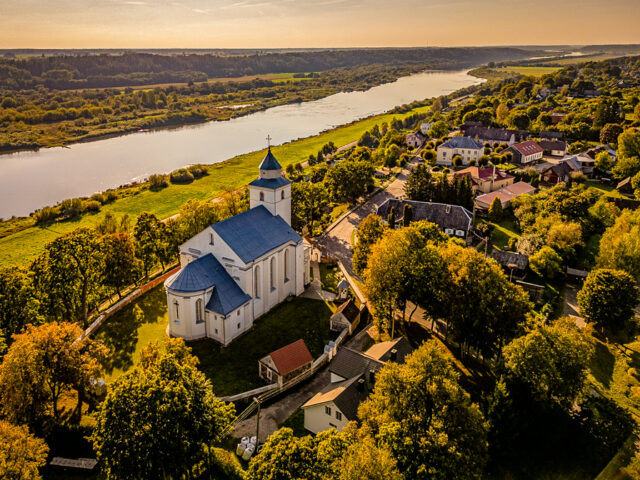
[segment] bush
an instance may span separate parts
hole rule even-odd
[[[544,246],[536,253],[530,256],[529,260],[529,264],[532,271],[541,277],[549,278],[553,278],[562,270],[562,259],[558,253],[555,250],[548,246]]]
[[[167,180],[165,175],[153,174],[148,179],[150,186],[150,190],[156,191],[164,188],[168,186]]]
[[[570,173],[571,180],[574,182],[579,183],[584,183],[588,180],[587,179],[586,175],[582,172],[578,171],[575,171]]]
[[[183,168],[172,172],[171,171],[170,178],[171,183],[180,184],[191,183],[194,179],[194,177],[187,169]]]
[[[211,456],[211,470],[212,478],[222,478],[230,480],[244,480],[246,476],[241,464],[237,458],[233,453],[221,448],[213,448],[210,450]]]
[[[73,218],[80,214],[83,210],[83,201],[79,198],[74,198],[72,199],[67,199],[62,201],[59,207],[62,216],[68,218]]]
[[[99,211],[102,205],[99,201],[93,200],[87,200],[82,203],[82,211],[85,212],[95,212]]]
[[[42,225],[46,224],[51,223],[60,215],[59,209],[55,207],[51,207],[47,206],[37,211],[32,215],[35,221],[36,225]]]
[[[207,169],[203,166],[198,164],[196,165],[192,165],[187,168],[187,171],[192,174],[195,179],[198,179],[208,174],[208,173]]]
[[[106,198],[104,194],[100,193],[94,193],[90,198],[91,201],[96,201],[100,203],[101,204],[105,204],[106,202]]]
[[[107,190],[107,191],[103,193],[103,194],[105,198],[105,203],[109,203],[116,200],[118,197],[117,191],[113,190]]]

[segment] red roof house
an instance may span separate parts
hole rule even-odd
[[[259,376],[269,382],[276,382],[280,385],[310,368],[313,362],[313,358],[302,338],[296,341],[277,350],[262,358],[259,362]]]

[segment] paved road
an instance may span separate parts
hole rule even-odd
[[[399,198],[404,196],[404,187],[411,168],[414,164],[413,163],[404,168],[397,178],[392,181],[385,190],[381,191],[373,196],[367,201],[355,209],[346,216],[318,241],[317,247],[322,251],[324,255],[328,256],[342,262],[350,275],[354,275],[352,263],[352,244],[351,246],[352,232],[368,214],[376,213],[377,207],[381,205],[387,200],[391,198]]]

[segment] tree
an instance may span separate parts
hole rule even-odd
[[[613,162],[608,152],[604,151],[597,154],[596,156],[594,165],[597,170],[603,174],[609,171],[613,167]]]
[[[614,99],[601,97],[599,100],[595,110],[593,123],[594,127],[599,128],[606,127],[607,125],[616,124],[621,120],[619,103]]]
[[[336,473],[336,480],[403,480],[404,476],[398,471],[397,463],[387,449],[378,447],[372,438],[365,436],[362,440],[350,446],[345,453],[344,457],[335,465],[334,470]]]
[[[623,133],[623,128],[619,124],[615,123],[606,124],[601,130],[599,139],[601,143],[606,144],[616,144],[618,139],[619,135]]]
[[[499,124],[505,124],[507,118],[509,114],[509,109],[506,104],[501,103],[496,109],[496,119]]]
[[[552,248],[548,246],[543,246],[542,248],[529,257],[529,265],[532,271],[541,277],[552,279],[556,277],[561,272],[562,266],[562,257]]]
[[[354,270],[358,275],[362,275],[366,267],[371,248],[383,235],[385,228],[380,217],[371,213],[359,224],[357,232],[357,241],[353,253],[353,266]]]
[[[190,200],[179,207],[178,214],[180,230],[180,237],[177,243],[181,243],[199,233],[207,227],[215,223],[221,219],[220,206],[209,201]],[[234,195],[230,194],[224,197],[225,199],[234,198]],[[230,208],[236,211],[240,209],[233,206]],[[232,199],[231,203],[236,203]]]
[[[40,302],[32,280],[30,272],[18,267],[10,267],[0,269],[0,328],[6,336],[7,340],[14,334],[21,332],[27,323],[38,324],[44,320],[40,312]]]
[[[390,228],[394,230],[396,223],[396,216],[395,207],[391,207],[387,218],[387,222]]]
[[[432,201],[434,197],[434,183],[432,174],[425,165],[419,164],[410,173],[404,186],[404,191],[407,198],[411,200],[424,201]]]
[[[508,126],[511,128],[522,130],[526,130],[529,126],[530,120],[528,116],[525,111],[519,110],[513,110],[508,116],[506,121]]]
[[[600,328],[616,332],[626,327],[634,315],[634,310],[639,300],[638,290],[633,277],[626,272],[620,270],[606,269],[597,269],[590,272],[582,288],[578,293],[578,302],[581,314],[588,322],[593,322]]]
[[[443,318],[447,321],[448,331],[462,346],[463,353],[468,353],[470,347],[474,347],[485,357],[490,358],[500,351],[503,345],[515,337],[531,307],[526,292],[519,286],[511,284],[496,261],[486,259],[480,252],[450,243],[439,248],[448,268],[452,286],[446,290],[447,296],[444,304],[446,309]]]
[[[640,134],[633,129],[628,129],[621,134],[618,138],[617,159],[617,163],[613,170],[615,175],[619,178],[624,178],[635,175],[640,169]]]
[[[374,168],[368,161],[356,161],[348,160],[339,163],[328,171],[325,178],[325,186],[334,200],[339,201],[345,201],[353,205],[358,198],[365,194],[373,185],[373,180]]]
[[[76,415],[80,416],[82,402],[85,394],[92,390],[91,380],[99,378],[103,372],[101,364],[107,353],[107,348],[87,337],[79,340],[83,332],[76,324],[53,322],[36,327],[29,325],[25,332],[17,335],[0,366],[0,408],[5,418],[15,423],[25,423],[33,427],[41,427],[44,419],[51,415],[56,422],[62,420],[58,402],[62,395],[75,392],[77,399]]]
[[[308,225],[310,234],[313,235],[314,229],[314,222],[321,218],[323,210],[329,202],[329,197],[324,186],[320,183],[297,182],[292,185],[292,213],[297,227],[301,228],[306,224]]]
[[[560,222],[552,225],[549,229],[546,236],[546,244],[549,246],[554,248],[567,256],[572,256],[575,252],[576,247],[583,245],[582,236],[582,228],[580,224],[576,222]]]
[[[411,205],[409,204],[405,204],[403,208],[403,225],[404,227],[408,227],[411,223],[413,219],[413,210]]]
[[[133,242],[130,236],[124,232],[104,236],[101,240],[104,259],[102,276],[104,285],[113,287],[122,299],[121,289],[133,283],[136,279],[137,265]]]
[[[31,434],[26,426],[17,426],[0,419],[0,478],[8,480],[40,480],[39,468],[43,467],[46,463],[47,455],[49,450],[44,440],[36,437]]]
[[[158,261],[161,263],[163,269],[167,257],[166,253],[169,248],[166,227],[155,215],[147,212],[143,212],[138,216],[134,231],[134,244],[136,257],[141,261],[144,269],[145,278],[148,278],[150,269],[154,267]]]
[[[488,214],[491,221],[496,222],[496,223],[501,221],[503,214],[503,210],[502,203],[499,197],[497,195],[491,202]]]
[[[197,361],[181,339],[168,339],[163,344],[153,343],[143,349],[139,362],[133,370],[118,379],[111,388],[97,415],[96,424],[92,440],[106,476],[114,479],[138,478],[142,471],[147,478],[191,478],[194,466],[206,459],[209,448],[222,440],[224,431],[230,424],[234,416],[234,408],[215,397],[210,383],[196,367]]]
[[[595,349],[592,338],[588,331],[580,329],[571,317],[558,319],[551,325],[539,324],[527,334],[515,339],[504,348],[505,366],[512,377],[529,388],[534,395],[542,399],[555,401],[566,408],[570,407],[583,389],[590,366],[590,361]]]
[[[542,248],[544,244],[544,240],[538,235],[534,233],[523,233],[518,240],[516,246],[517,252],[523,255],[530,256],[534,254]]]
[[[89,312],[89,303],[97,302],[100,275],[103,261],[97,236],[93,230],[82,227],[74,230],[55,239],[45,247],[46,252],[45,261],[48,275],[47,282],[44,287],[50,298],[54,298],[56,302],[60,302],[62,306],[61,310],[64,317],[81,321],[86,328]]]
[[[381,445],[388,448],[406,478],[419,479],[481,478],[487,454],[486,432],[487,426],[477,405],[471,403],[469,396],[458,384],[458,372],[436,341],[429,341],[407,357],[405,364],[389,363],[377,373],[374,391],[360,407],[358,412],[364,427],[370,430]]]
[[[601,238],[599,252],[596,263],[598,267],[616,269],[625,271],[632,275],[637,281],[640,280],[640,211],[632,212],[628,210],[624,210],[621,215],[617,218],[613,226],[607,229]]]
[[[446,122],[440,120],[435,122],[434,122],[429,131],[428,134],[430,138],[441,138],[449,134],[450,130]]]

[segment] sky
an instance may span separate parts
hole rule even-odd
[[[640,0],[305,0],[0,0],[0,48],[243,48],[416,46],[594,44],[640,43]]]

